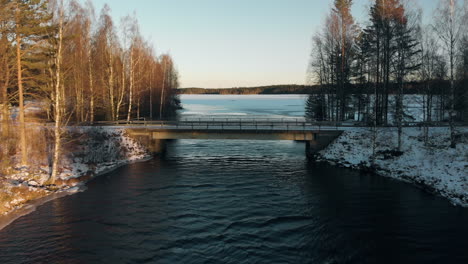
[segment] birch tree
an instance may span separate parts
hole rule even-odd
[[[433,27],[440,40],[445,51],[448,63],[450,86],[450,109],[449,113],[450,133],[450,145],[453,149],[456,145],[455,134],[455,120],[456,116],[455,103],[455,73],[457,60],[459,56],[457,53],[457,46],[466,30],[468,15],[467,8],[468,10],[468,1],[464,0],[463,2],[458,0],[440,0],[437,8],[434,14],[434,20]]]
[[[55,87],[54,91],[55,95],[54,103],[55,115],[54,138],[55,139],[54,150],[53,163],[51,177],[50,181],[53,183],[56,181],[58,173],[58,168],[61,157],[62,138],[62,134],[61,129],[62,129],[63,109],[64,96],[62,86],[62,60],[63,38],[64,17],[64,13],[63,0],[60,0],[58,8],[58,20],[57,51],[55,59]]]

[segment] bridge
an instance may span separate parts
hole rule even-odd
[[[266,118],[255,116],[252,118],[237,118],[229,117],[225,118],[215,117],[195,117],[180,119],[176,121],[148,121],[144,120],[122,121],[110,121],[96,122],[92,125],[105,126],[114,126],[125,129],[130,136],[136,139],[147,147],[148,150],[155,154],[159,154],[165,151],[165,140],[181,139],[226,140],[291,140],[305,142],[306,155],[310,156],[325,148],[343,132],[348,127],[370,127],[363,122],[321,121],[310,121],[303,118]],[[402,127],[448,127],[448,122],[403,122]],[[461,123],[456,126],[466,126],[467,124]],[[394,125],[389,125],[383,127],[397,127]]]
[[[105,122],[96,123],[100,125],[122,126],[128,134],[146,146],[148,150],[155,154],[159,154],[165,152],[165,141],[175,139],[230,140],[289,140],[305,142],[306,150],[306,155],[312,155],[326,147],[343,132],[340,128],[337,123],[327,122],[308,122],[302,118],[284,118],[280,119],[264,118],[193,118],[174,121],[147,121],[143,120],[126,122],[127,121]]]

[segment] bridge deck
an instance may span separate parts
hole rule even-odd
[[[316,140],[318,136],[325,137],[330,136],[335,137],[342,132],[336,127],[329,126],[325,127],[313,125],[305,122],[288,122],[280,121],[276,122],[259,120],[219,121],[208,122],[204,121],[189,121],[148,123],[139,125],[133,124],[126,124],[126,130],[135,136],[149,136],[153,139],[231,139],[254,140],[296,140],[307,141]]]
[[[251,119],[241,118],[237,119],[227,118],[215,118],[211,119],[201,118],[196,119],[173,121],[144,121],[146,120],[132,121],[98,122],[93,125],[110,126],[123,128],[132,136],[148,147],[149,151],[153,153],[160,153],[164,152],[166,139],[205,139],[209,140],[224,139],[257,140],[287,140],[304,141],[306,146],[306,153],[309,156],[325,148],[345,130],[351,129],[357,127],[369,127],[365,124],[360,122],[313,122],[303,119]],[[439,123],[404,123],[403,127],[438,126],[444,126],[447,124]]]
[[[321,130],[323,131],[311,130],[256,130],[252,129],[238,130],[226,129],[222,130],[218,129],[205,129],[201,130],[195,129],[162,129],[158,128],[154,129],[148,128],[131,128],[126,131],[135,136],[149,136],[153,139],[229,139],[252,140],[287,140],[308,141],[315,140],[319,137],[324,137],[331,136],[336,137],[342,132],[338,130],[329,131]]]
[[[161,130],[185,131],[189,130],[194,131],[209,131],[213,130],[227,132],[255,131],[265,133],[268,131],[308,131],[337,130],[340,128],[330,123],[313,123],[301,121],[281,120],[276,121],[262,120],[244,120],[222,120],[200,121],[196,120],[186,121],[139,121],[123,122],[119,121],[113,122],[97,122],[96,125],[115,126],[121,126],[130,129],[136,129]]]

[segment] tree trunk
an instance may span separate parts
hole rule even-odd
[[[88,47],[87,55],[88,57],[88,76],[90,95],[90,124],[94,123],[94,118],[95,104],[94,99],[95,101],[94,86],[93,82],[94,82],[92,59],[92,51],[91,30],[91,24],[88,20],[87,25],[87,39],[86,39]]]
[[[62,83],[61,82],[62,45],[63,37],[63,2],[61,2],[59,20],[59,38],[57,50],[56,65],[56,71],[55,76],[56,80],[55,85],[55,126],[54,130],[55,142],[53,162],[51,178],[51,183],[55,183],[58,173],[58,168],[60,159],[61,151],[61,131],[62,113],[62,109],[63,91],[61,88]]]
[[[25,117],[24,100],[24,96],[22,74],[21,49],[22,38],[19,32],[19,24],[16,27],[16,49],[17,69],[17,73],[19,104],[19,125],[21,157],[21,165],[26,166],[27,164],[27,149],[26,134]],[[20,10],[17,5],[16,12],[17,23],[19,23]]]
[[[120,93],[117,104],[116,111],[115,116],[116,114],[116,120],[119,120],[120,116],[120,109],[122,105],[126,87],[125,84],[125,78],[126,80],[125,72],[125,68],[124,57],[122,60],[122,73],[121,86]]]
[[[153,109],[152,94],[153,90],[152,83],[153,69],[152,67],[154,66],[151,66],[149,80],[149,108],[150,120],[153,120]]]
[[[131,115],[133,99],[134,80],[134,65],[133,50],[133,46],[131,51],[130,58],[130,78],[129,97],[129,102],[127,116],[127,121],[128,123],[131,119]]]
[[[449,116],[450,134],[450,146],[451,148],[455,148],[456,146],[455,131],[455,114],[456,116],[455,107],[455,98],[454,77],[454,57],[455,41],[453,37],[452,37],[451,41],[450,52],[450,109],[449,113],[450,117]]]
[[[109,93],[110,107],[111,117],[114,122],[115,120],[115,103],[114,84],[114,74],[113,61],[112,59],[113,55],[111,51],[109,53],[109,75],[108,79]],[[109,47],[109,49],[112,49],[112,47]]]
[[[159,112],[160,116],[160,120],[164,119],[163,118],[163,110],[164,98],[164,94],[166,78],[166,63],[167,62],[163,61],[163,78],[161,94],[160,103],[160,110]]]
[[[2,130],[2,134],[3,138],[7,138],[9,134],[9,120],[10,116],[9,111],[8,88],[10,77],[10,69],[8,66],[7,62],[4,63],[5,71],[5,79],[2,88],[2,117],[3,115],[2,123],[3,121]]]

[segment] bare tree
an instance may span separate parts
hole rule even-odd
[[[446,76],[446,64],[440,52],[440,47],[437,41],[437,37],[434,34],[432,27],[426,27],[422,32],[420,46],[421,51],[420,56],[420,62],[421,66],[419,70],[419,78],[423,86],[422,92],[424,96],[423,101],[423,112],[425,124],[424,131],[424,140],[427,145],[429,137],[429,124],[437,119],[442,120],[443,112],[444,111],[442,106],[438,106],[441,113],[438,117],[434,117],[436,105],[437,101],[442,102],[445,96],[440,92],[436,98],[436,89],[435,82],[443,80]]]
[[[62,86],[62,58],[63,38],[64,16],[64,11],[63,0],[60,1],[58,8],[58,20],[57,51],[55,59],[55,101],[54,99],[55,107],[55,117],[54,136],[55,140],[54,149],[53,163],[51,176],[50,181],[54,184],[57,178],[59,162],[61,158],[62,136],[62,128],[63,110],[63,106],[64,96]]]
[[[440,0],[437,8],[434,14],[434,22],[433,27],[444,47],[449,64],[450,92],[450,109],[449,113],[450,117],[450,136],[451,140],[450,144],[453,149],[456,145],[455,134],[455,119],[456,115],[455,104],[455,69],[458,56],[457,51],[457,46],[462,37],[467,25],[468,13],[467,11],[468,7],[468,1],[463,1],[462,3],[458,0]]]

